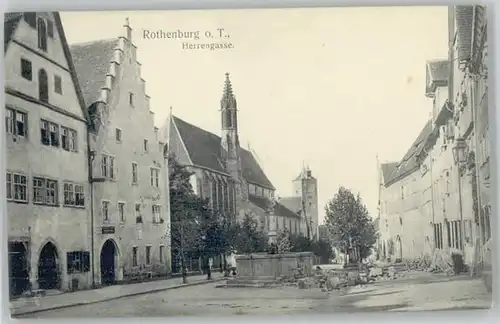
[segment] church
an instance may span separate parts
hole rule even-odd
[[[228,73],[227,72],[221,102],[221,131],[220,136],[193,125],[171,113],[166,123],[162,128],[160,132],[168,145],[170,152],[174,154],[180,164],[185,166],[192,172],[191,181],[195,193],[204,198],[208,198],[213,209],[240,221],[247,215],[257,220],[260,226],[269,236],[271,240],[275,240],[277,231],[281,229],[288,229],[292,234],[300,233],[301,223],[301,216],[283,205],[275,197],[275,188],[253,154],[240,146],[238,130],[237,103]]]

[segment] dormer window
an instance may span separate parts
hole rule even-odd
[[[38,48],[43,51],[47,51],[47,28],[44,20],[40,18],[39,17],[37,22],[38,36]]]

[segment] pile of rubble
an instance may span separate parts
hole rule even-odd
[[[436,272],[443,273],[444,273],[448,275],[452,275],[454,272],[454,263],[450,254],[437,249],[436,250],[434,254],[433,254],[430,266],[428,267],[428,271],[431,272],[438,273]]]
[[[431,257],[429,256],[424,256],[413,260],[409,260],[405,261],[406,269],[408,271],[426,271],[431,267],[432,261]]]
[[[343,269],[337,270],[323,270],[317,266],[314,276],[310,277],[302,278],[297,281],[297,287],[300,289],[305,289],[318,288],[324,291],[330,291],[365,283],[369,282],[368,281],[367,276],[363,276],[360,271],[347,271]]]

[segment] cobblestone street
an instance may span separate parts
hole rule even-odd
[[[443,277],[427,274],[417,277],[373,283],[365,286],[352,287],[349,291],[328,293],[315,289],[298,289],[294,287],[286,287],[278,289],[248,288],[217,288],[215,283],[178,289],[109,301],[93,304],[37,313],[24,316],[22,318],[81,317],[124,317],[200,315],[217,315],[221,316],[254,314],[261,315],[319,314],[346,312],[399,311],[475,309],[485,309],[491,306],[491,295],[487,293],[483,283],[479,280],[472,280],[464,276],[458,277]]]

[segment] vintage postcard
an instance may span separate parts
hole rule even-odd
[[[457,6],[169,11],[101,12],[5,12],[5,197],[8,228],[10,307],[12,316],[23,318],[209,315],[323,314],[345,312],[489,309],[492,301],[492,244],[491,109],[488,105],[488,76],[487,7],[478,5]]]

